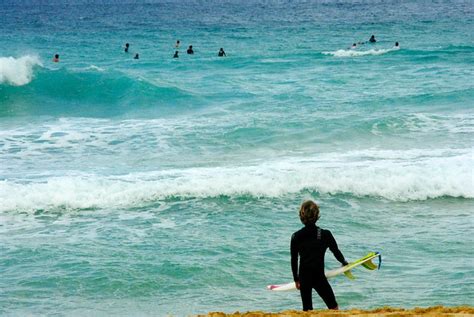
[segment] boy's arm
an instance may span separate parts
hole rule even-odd
[[[330,231],[328,231],[328,244],[329,248],[334,255],[337,260],[343,265],[347,265],[348,263],[345,259],[342,253],[339,249],[337,243],[335,239]]]
[[[291,265],[294,281],[297,282],[299,281],[298,272],[298,252],[296,243],[295,234],[293,234],[291,238],[290,248],[291,258]]]

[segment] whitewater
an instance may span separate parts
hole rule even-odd
[[[290,280],[289,245],[291,234],[301,227],[297,212],[303,200],[314,199],[321,207],[320,226],[332,231],[346,259],[355,260],[370,251],[380,251],[385,259],[381,271],[358,271],[356,282],[337,277],[331,282],[340,307],[368,309],[389,305],[398,307],[472,305],[474,282],[473,253],[474,195],[474,84],[474,46],[472,42],[472,5],[465,1],[424,2],[377,1],[297,2],[187,2],[151,1],[143,3],[88,1],[35,1],[20,4],[9,0],[0,3],[0,176],[0,315],[184,316],[212,311],[281,310],[301,308],[298,292],[276,294],[266,291],[267,284]],[[378,42],[348,49],[352,43],[366,42],[373,33]],[[339,265],[330,252],[326,256],[327,268]],[[314,295],[314,308],[324,308],[324,304]],[[220,47],[226,50],[227,57],[216,56]],[[189,45],[193,45],[194,55],[185,54]],[[61,55],[58,63],[51,61],[55,53]],[[130,43],[130,53],[124,52],[124,43]],[[171,58],[177,49],[180,58]]]
[[[13,57],[0,57],[0,83],[4,83],[17,86],[21,86],[27,84],[32,81],[33,73],[33,68],[36,66],[40,66],[41,64],[38,57],[34,56],[27,55],[16,59]]]

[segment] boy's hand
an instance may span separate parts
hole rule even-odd
[[[301,282],[297,281],[295,283],[296,288],[299,290],[300,288],[300,283]]]

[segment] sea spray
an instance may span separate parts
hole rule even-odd
[[[34,68],[36,66],[43,66],[38,56],[26,55],[18,58],[10,57],[0,57],[0,84],[4,84],[16,86],[22,86],[30,83],[33,78]]]

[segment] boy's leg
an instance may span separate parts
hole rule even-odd
[[[314,285],[316,290],[319,295],[323,300],[329,309],[338,309],[338,304],[337,304],[335,296],[331,287],[325,276],[324,278],[320,278]]]
[[[302,301],[303,309],[303,311],[313,310],[312,301],[312,285],[308,283],[301,283],[300,286],[300,293]]]

